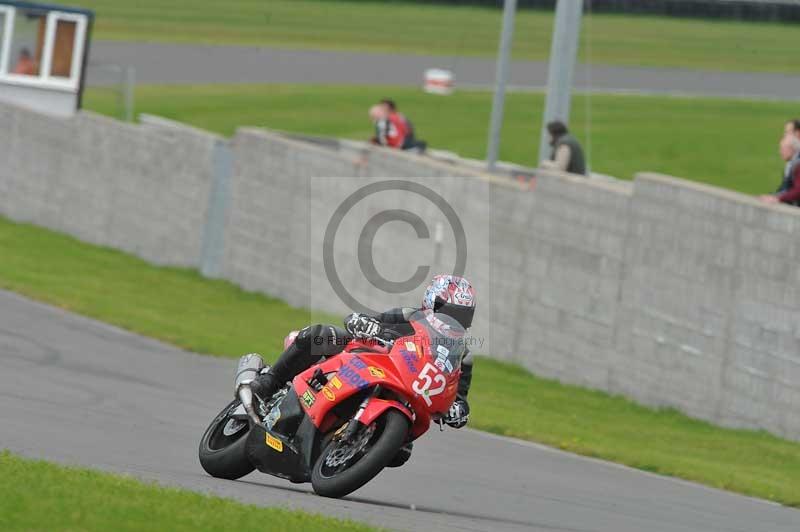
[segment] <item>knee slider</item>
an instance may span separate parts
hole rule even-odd
[[[326,329],[322,324],[314,324],[306,327],[299,332],[295,340],[295,344],[299,347],[307,350],[313,346],[319,347],[325,343]],[[320,342],[320,337],[324,341]]]
[[[343,350],[344,346],[342,342],[342,332],[335,327],[329,325],[317,324],[304,328],[298,335],[295,341],[298,347],[314,356],[321,356],[328,357],[339,353]]]

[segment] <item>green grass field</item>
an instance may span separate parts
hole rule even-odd
[[[321,530],[363,532],[378,530],[367,526],[304,512],[251,506],[216,497],[144,483],[129,477],[23,459],[6,452],[0,452],[0,530],[7,532],[67,530],[85,532],[134,532],[145,531],[186,532],[236,530],[241,532],[280,531],[298,531],[317,532]]]
[[[223,3],[207,0],[139,0],[135,2],[120,0],[76,0],[69,3],[91,8],[97,11],[96,38],[102,39],[280,46],[294,48],[332,49],[426,54],[492,56],[496,53],[502,10],[489,8],[331,0],[229,0]],[[586,62],[636,66],[677,67],[717,70],[796,72],[796,25],[700,20],[604,14],[585,16],[582,24],[581,59]],[[553,16],[551,12],[520,10],[517,17],[513,52],[515,58],[544,60],[549,53]]]
[[[783,165],[776,151],[784,121],[800,113],[800,103],[722,99],[640,96],[576,95],[573,100],[572,127],[589,153],[592,170],[630,180],[636,171],[655,171],[752,194],[772,192],[779,183]],[[368,106],[382,97],[392,96],[414,122],[420,136],[434,148],[452,150],[468,157],[484,159],[492,95],[487,92],[459,92],[449,97],[424,94],[420,89],[402,87],[270,85],[210,85],[206,86],[141,86],[136,91],[137,112],[154,113],[230,136],[238,126],[250,125],[310,134],[366,139],[373,133],[366,115]],[[508,96],[500,158],[525,165],[535,165],[543,105],[543,94],[515,93]],[[107,91],[88,91],[86,108],[113,115],[118,114],[117,101]]]
[[[673,411],[659,411],[639,406],[623,398],[539,378],[518,367],[478,357],[470,400],[472,408],[471,427],[544,443],[570,451],[611,460],[655,472],[675,476],[792,505],[800,505],[800,445],[762,432],[721,429]],[[154,267],[127,254],[78,242],[72,238],[32,226],[15,224],[0,218],[0,288],[4,288],[202,353],[233,357],[256,350],[272,358],[278,353],[284,333],[309,321],[309,312],[257,294],[244,292],[228,282],[207,280],[190,270]],[[60,484],[47,482],[48,491],[40,492],[35,484],[33,491],[53,505],[59,504]],[[0,531],[5,512],[1,511],[9,499],[0,492]],[[31,519],[30,512],[23,511],[20,519]],[[0,466],[0,478],[8,478]],[[7,487],[21,482],[2,482]],[[139,519],[132,513],[130,523]]]

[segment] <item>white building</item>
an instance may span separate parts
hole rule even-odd
[[[18,1],[0,0],[0,100],[28,107],[40,111],[63,116],[72,115],[80,106],[94,12],[83,9]]]

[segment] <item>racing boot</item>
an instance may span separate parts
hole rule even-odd
[[[405,464],[410,458],[413,447],[413,442],[409,442],[400,449],[397,453],[387,465],[387,467],[399,467]]]
[[[271,368],[265,372],[256,377],[250,384],[250,388],[254,394],[261,398],[263,402],[268,402],[276,392],[281,389],[286,381],[282,380],[275,376]]]

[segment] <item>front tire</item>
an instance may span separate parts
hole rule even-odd
[[[206,430],[199,445],[199,460],[204,470],[213,477],[234,480],[242,477],[250,473],[255,469],[246,456],[246,444],[249,431],[249,425],[247,421],[235,420],[229,417],[239,404],[239,400],[234,400],[217,415]]]
[[[367,483],[389,464],[406,441],[410,425],[407,417],[396,409],[389,409],[368,427],[362,427],[360,433],[366,440],[360,443],[361,447],[348,459],[347,454],[353,451],[335,440],[328,444],[318,458],[312,470],[311,480],[314,491],[321,496],[340,498],[358,489]]]

